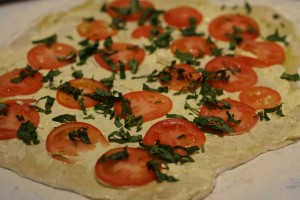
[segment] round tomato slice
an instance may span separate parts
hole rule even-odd
[[[118,10],[125,9],[130,9],[131,5],[131,0],[116,0],[114,1],[113,1],[106,6],[107,13],[113,18],[120,18],[126,21],[137,21],[141,18],[143,11],[144,13],[146,9],[152,9],[154,8],[154,4],[153,3],[149,1],[139,0],[139,2],[140,10],[137,11],[133,13],[130,13],[126,15],[122,15],[118,13]]]
[[[171,51],[174,55],[175,54],[177,50],[183,53],[189,53],[198,58],[200,57],[204,57],[206,55],[211,55],[211,50],[212,48],[216,48],[216,45],[213,43],[209,42],[208,43],[206,39],[198,36],[191,36],[187,37],[184,37],[176,40],[172,42],[171,47],[170,45]]]
[[[147,145],[155,145],[159,139],[160,144],[166,144],[172,146],[181,146],[186,148],[194,146],[198,146],[200,150],[200,148],[204,145],[206,138],[202,131],[193,123],[187,120],[177,118],[167,119],[158,122],[151,126],[145,135],[143,139],[143,143]],[[182,155],[185,152],[180,151]]]
[[[124,98],[129,100],[130,102],[130,106],[133,115],[137,116],[141,115],[143,118],[144,122],[145,122],[159,118],[163,116],[169,112],[172,108],[172,100],[168,97],[159,93],[150,91],[134,91],[136,92],[131,92],[124,95],[123,96]],[[117,102],[114,107],[116,114],[120,116],[122,112],[122,104],[121,102]]]
[[[157,27],[150,25],[141,25],[143,26],[138,26],[132,33],[132,37],[137,39],[140,38],[145,38],[154,37],[162,33],[163,33],[163,29],[161,27]]]
[[[75,156],[78,156],[82,152],[86,152],[95,149],[97,144],[99,143],[105,148],[109,146],[108,142],[103,135],[100,130],[93,126],[89,124],[81,122],[72,122],[63,124],[53,129],[48,135],[46,141],[46,149],[49,154],[54,158],[68,163],[72,163],[76,162]]]
[[[226,41],[231,41],[231,37],[227,35],[233,34],[237,34],[243,38],[243,40],[253,40],[259,36],[260,35],[259,31],[259,27],[255,20],[249,17],[238,14],[227,14],[218,17],[212,20],[209,24],[209,34],[213,37],[219,40]]]
[[[248,51],[252,53],[257,57],[255,58],[247,58],[253,60],[257,60],[257,63],[255,63],[254,67],[267,67],[271,65],[277,64],[281,64],[283,63],[285,58],[285,54],[284,50],[281,46],[274,42],[268,41],[254,41],[246,40],[248,41],[243,41],[239,46],[239,48],[245,51]],[[240,57],[239,53],[237,56]]]
[[[38,91],[42,86],[42,81],[43,77],[42,76],[39,72],[35,72],[33,76],[28,76],[25,78],[20,82],[16,83],[11,81],[12,79],[20,77],[20,72],[24,71],[26,73],[27,69],[16,69],[12,71],[7,73],[0,76],[0,96],[3,97],[7,97],[21,95],[25,95],[32,94]]]
[[[111,47],[111,49],[104,49],[103,51],[105,55],[99,54],[101,53],[96,53],[94,56],[97,63],[102,67],[110,71],[114,71],[114,72],[119,70],[119,61],[125,64],[125,70],[131,70],[131,68],[129,64],[131,59],[134,59],[138,61],[138,65],[140,65],[143,61],[145,57],[145,53],[143,49],[131,44],[125,43],[113,43]],[[108,59],[118,67],[114,69],[110,66],[110,62],[106,61]]]
[[[139,186],[144,185],[156,179],[154,172],[148,169],[147,164],[152,158],[152,157],[148,155],[148,151],[143,149],[130,147],[126,147],[128,155],[128,157],[124,159],[115,160],[109,159],[109,156],[124,151],[124,148],[120,147],[119,148],[115,148],[108,151],[101,156],[97,162],[95,166],[95,170],[96,176],[99,181],[100,182],[110,186],[118,187],[133,186]],[[104,156],[107,158],[103,161]]]
[[[211,108],[211,106],[210,105],[206,105],[202,107],[200,111],[200,115],[205,116],[216,116],[222,118],[227,124],[233,128],[233,134],[238,135],[247,132],[254,127],[258,120],[258,117],[255,111],[255,109],[250,106],[247,105],[247,104],[230,99],[226,99],[222,100],[222,101],[230,103],[231,107],[230,109],[222,109],[215,107]],[[230,112],[228,113],[236,120],[240,120],[240,122],[238,123],[227,121],[229,117],[228,116],[226,112]]]
[[[27,55],[27,59],[29,63],[33,68],[38,69],[40,68],[45,69],[56,69],[62,67],[71,63],[75,62],[75,59],[73,59],[77,53],[77,50],[71,46],[66,44],[60,43],[54,43],[50,46],[48,46],[44,44],[41,44],[34,47],[29,51]]]
[[[168,86],[169,89],[177,91],[192,91],[200,87],[200,80],[201,76],[199,72],[193,67],[189,65],[185,64],[175,64],[172,69],[168,68],[165,69],[164,72],[169,74],[173,77],[170,81],[166,82],[159,78],[161,85],[166,86]]]
[[[99,40],[103,40],[118,33],[118,30],[115,29],[111,30],[109,29],[108,25],[105,21],[99,20],[94,20],[90,21],[84,21],[80,23],[77,27],[77,30],[79,34],[80,35],[94,41]]]
[[[221,70],[226,70],[227,68],[226,74],[230,76],[228,81],[219,80],[215,80],[210,82],[213,87],[225,89],[223,90],[230,92],[235,92],[240,91],[247,87],[254,85],[257,81],[257,76],[253,69],[246,64],[233,57],[220,56],[215,58],[208,62],[205,68],[207,71],[214,72]]]
[[[194,18],[195,20],[196,25],[200,24],[203,18],[201,13],[195,9],[189,6],[180,6],[169,10],[164,13],[164,19],[168,25],[178,28],[182,28],[189,27],[191,24],[191,18]]]
[[[36,126],[38,126],[40,119],[39,113],[37,111],[30,107],[30,103],[32,103],[36,102],[36,100],[30,99],[16,99],[14,100],[10,100],[2,102],[0,102],[6,105],[6,106],[3,110],[5,114],[1,114],[0,117],[0,140],[16,138],[17,137],[16,133],[20,126],[23,122],[29,121],[35,125]],[[19,120],[18,117],[22,118],[23,116],[24,120]]]
[[[72,80],[69,82],[71,87],[74,87],[83,90],[83,94],[91,94],[95,92],[97,88],[102,89],[108,91],[108,88],[101,82],[91,79],[86,78],[82,78],[80,79],[76,79]],[[56,97],[57,100],[59,104],[68,108],[81,110],[82,109],[79,104],[77,100],[75,100],[72,94],[68,94],[66,93],[62,90],[57,90]],[[84,95],[83,100],[85,108],[89,108],[94,106],[99,103],[99,102],[92,99]]]
[[[275,107],[279,105],[281,101],[281,98],[280,94],[276,91],[270,88],[262,86],[252,86],[254,87],[249,87],[245,89],[240,93],[239,97],[240,101],[256,109],[260,109],[271,108]]]

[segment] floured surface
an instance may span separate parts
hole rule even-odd
[[[108,188],[104,188],[97,183],[93,175],[93,166],[94,160],[89,166],[83,165],[84,161],[78,165],[70,167],[53,160],[47,155],[43,145],[39,145],[34,147],[26,147],[19,141],[5,141],[1,148],[1,160],[3,166],[11,168],[15,171],[38,181],[45,182],[53,186],[73,190],[95,198],[100,197],[111,196],[120,199],[120,197],[131,199],[144,199],[147,197],[161,199],[177,198],[179,199],[193,197],[198,191],[202,193],[196,197],[203,197],[209,192],[213,185],[213,171],[217,170],[219,172],[236,166],[245,162],[266,151],[274,148],[278,148],[291,142],[287,138],[295,139],[299,138],[299,127],[295,128],[298,119],[292,115],[288,115],[283,119],[275,117],[271,119],[271,122],[261,122],[248,134],[236,137],[230,137],[220,138],[216,136],[207,135],[207,142],[205,146],[206,153],[201,153],[194,156],[196,163],[183,166],[177,166],[171,167],[170,173],[181,180],[175,184],[165,183],[157,185],[156,183],[150,184],[142,188],[135,190],[113,190]],[[268,79],[261,78],[259,83],[263,83],[271,87],[278,88],[276,84],[280,85],[280,93],[284,94],[283,101],[291,104],[285,106],[284,114],[287,114],[294,110],[298,103],[299,92],[292,94],[287,94],[289,85],[286,81],[280,80],[274,82],[272,77]],[[52,127],[59,125],[49,121],[46,116],[41,124],[51,123],[46,126],[40,126],[38,132],[42,143],[45,136]],[[88,158],[93,160],[97,159],[103,150],[100,149],[98,152],[89,154]],[[134,89],[130,86],[124,86],[120,85],[120,88],[115,88],[125,93],[127,90]],[[280,65],[273,69],[279,74],[284,70]],[[63,79],[71,79],[70,73],[65,72]],[[148,59],[148,65],[152,65],[156,58]],[[147,66],[140,70],[141,75],[146,73]],[[111,124],[107,124],[106,127],[101,127],[102,132],[109,128]],[[97,121],[88,121],[94,125],[99,126]],[[77,20],[80,21],[84,15],[77,15]],[[36,98],[46,95],[43,93],[38,93]],[[25,63],[20,53],[20,63]],[[147,124],[142,131],[146,131],[150,124]],[[176,113],[177,108],[173,108],[172,113]],[[69,26],[76,26],[76,23],[70,23]],[[22,163],[22,168],[20,168],[20,159]],[[158,56],[158,62],[162,59]],[[7,63],[12,62],[8,58]],[[13,66],[19,66],[17,62]],[[263,73],[270,74],[270,72],[260,72]],[[142,86],[136,85],[136,89]],[[64,38],[59,36],[59,40]],[[18,46],[19,42],[14,44]],[[18,154],[15,153],[18,148]],[[124,196],[125,192],[128,196]],[[84,174],[84,176],[77,174]],[[36,152],[39,152],[38,156]]]

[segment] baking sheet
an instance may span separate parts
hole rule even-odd
[[[211,195],[210,194],[205,200],[240,200],[255,199],[274,200],[285,199],[294,200],[299,199],[300,193],[300,142],[276,151],[266,153],[247,163],[223,174],[218,177],[216,187]],[[68,10],[71,7],[84,1],[82,0],[34,0],[30,1],[12,1],[8,3],[0,4],[0,47],[5,46],[18,37],[26,30],[42,19],[43,16],[48,13]],[[51,188],[47,186],[18,176],[14,173],[6,169],[0,168],[0,189],[1,199],[10,200],[20,199],[29,200],[55,200],[59,199],[72,200],[85,200],[86,198],[70,192]],[[300,17],[298,13],[300,8],[300,1],[270,0],[259,1],[259,0],[247,1],[252,4],[260,4],[269,5],[286,17],[298,24],[300,29]],[[228,1],[213,0],[214,2],[232,4],[241,1],[235,0]]]

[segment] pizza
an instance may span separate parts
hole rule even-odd
[[[45,18],[34,30],[19,39],[3,52],[0,80],[0,125],[1,130],[0,165],[26,177],[54,187],[70,190],[93,199],[200,199],[206,197],[213,189],[216,176],[222,172],[242,164],[267,151],[276,149],[296,142],[299,137],[299,103],[300,91],[295,84],[299,77],[295,70],[299,63],[296,53],[298,47],[292,43],[297,41],[297,35],[292,24],[274,11],[263,7],[254,7],[247,3],[238,7],[216,6],[207,2],[191,1],[173,1],[172,6],[167,2],[156,1],[115,0],[111,1],[88,1],[66,13],[51,15]]]

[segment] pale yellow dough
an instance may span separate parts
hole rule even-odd
[[[207,140],[204,153],[199,152],[193,156],[195,163],[188,163],[183,166],[177,165],[170,165],[170,169],[167,173],[179,179],[177,183],[158,183],[154,182],[141,187],[126,189],[118,189],[106,187],[98,183],[94,174],[94,166],[97,159],[108,149],[104,149],[99,145],[97,149],[80,156],[77,164],[65,164],[52,158],[47,153],[45,149],[46,136],[58,123],[51,121],[52,117],[65,113],[76,114],[78,120],[93,124],[106,136],[115,129],[113,122],[97,114],[96,120],[83,120],[82,112],[61,107],[56,101],[51,115],[41,114],[41,122],[38,128],[38,134],[41,144],[27,147],[22,141],[16,139],[4,141],[0,141],[0,166],[13,170],[20,175],[54,187],[70,190],[93,199],[128,199],[132,200],[149,199],[156,199],[160,200],[167,199],[177,200],[182,199],[201,199],[208,195],[213,189],[216,176],[225,171],[242,164],[265,152],[282,147],[295,142],[300,138],[300,90],[290,85],[287,81],[278,78],[287,69],[280,65],[263,69],[256,69],[259,79],[257,85],[262,85],[274,88],[282,95],[284,118],[270,114],[271,120],[259,122],[250,132],[237,136],[220,137],[207,134]],[[82,18],[93,16],[97,19],[110,20],[107,15],[99,12],[100,1],[87,1],[84,5],[77,7],[69,12],[48,16],[33,30],[25,34],[9,47],[1,52],[1,63],[0,70],[1,74],[15,68],[23,67],[26,63],[25,56],[27,51],[32,47],[31,40],[57,33],[59,41],[71,44],[78,48],[77,42],[81,40],[76,31],[76,27]],[[294,72],[292,68],[299,64],[299,59],[294,53],[296,49],[300,49],[299,41],[291,24],[282,18],[276,21],[272,17],[274,13],[270,8],[254,7],[250,16],[254,18],[260,23],[261,31],[263,36],[273,33],[275,27],[280,27],[280,23],[284,23],[286,28],[280,28],[283,34],[288,32],[288,41],[294,41],[287,51],[287,60],[285,64],[289,71]],[[177,5],[188,4],[200,10],[205,17],[198,31],[205,31],[210,20],[216,16],[225,13],[246,13],[244,8],[221,10],[219,6],[214,6],[205,1],[190,0],[186,1],[172,1],[172,5],[167,1],[153,0],[157,8],[166,9]],[[98,79],[109,77],[110,73],[97,66],[91,57],[84,66],[78,67],[74,64],[60,69],[63,73],[56,80],[56,85],[61,80],[66,81],[71,80],[72,66],[78,69],[82,69],[85,77]],[[137,75],[149,74],[154,68],[160,69],[174,59],[168,50],[159,50],[155,54],[147,56]],[[141,90],[142,86],[135,81],[130,79],[131,75],[128,72],[126,81],[116,80],[114,89],[124,93],[135,90]],[[140,45],[149,43],[147,39],[135,40],[130,38],[130,32],[134,28],[131,23],[126,32],[120,32],[118,36],[114,37],[114,41],[124,41]],[[171,112],[183,114],[192,119],[183,108],[185,96],[174,97],[172,92],[168,92],[168,96],[174,99],[174,107]],[[17,98],[38,98],[48,95],[55,96],[55,92],[45,88],[35,94]],[[161,118],[144,124],[142,132],[143,135],[152,124],[162,119]],[[236,98],[239,93],[225,93],[224,97]],[[201,62],[203,67],[210,58],[206,57]],[[73,37],[74,41],[67,39],[68,34]],[[174,33],[174,38],[180,37],[179,33]],[[109,148],[114,148],[118,144],[111,144]],[[94,113],[93,109],[89,109],[88,114]],[[158,87],[158,82],[150,86]],[[128,144],[133,147],[138,144]],[[219,46],[225,45],[219,42]],[[8,65],[12,68],[4,68]],[[43,75],[47,72],[42,70]],[[191,101],[188,103],[195,104]]]

